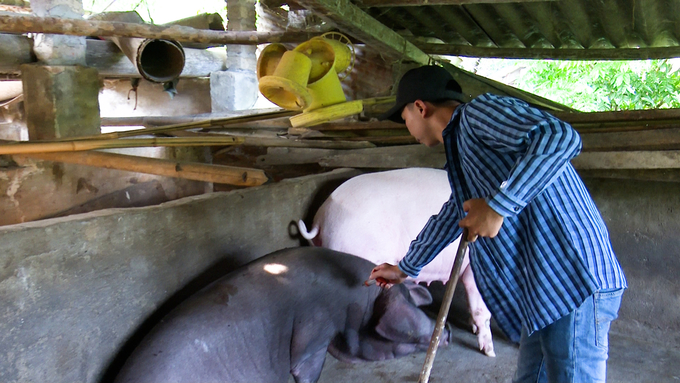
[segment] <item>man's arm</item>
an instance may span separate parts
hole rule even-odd
[[[367,282],[374,280],[379,287],[386,287],[403,282],[408,276],[416,278],[423,267],[433,260],[436,255],[460,235],[461,230],[458,224],[459,218],[454,204],[450,198],[442,207],[441,211],[436,215],[432,216],[414,241],[412,241],[408,252],[397,265],[383,264],[377,266],[372,270]]]
[[[451,198],[442,207],[441,211],[436,215],[432,216],[416,238],[411,243],[407,253],[398,264],[400,270],[409,276],[416,277],[422,268],[434,259],[437,254],[457,238],[461,234],[462,230],[458,225],[459,217],[455,203]]]
[[[495,150],[519,153],[519,157],[507,178],[500,186],[495,194],[486,198],[488,206],[503,217],[516,215],[537,195],[553,182],[566,167],[570,159],[579,154],[581,149],[581,140],[577,132],[568,124],[548,114],[529,106],[523,101],[507,97],[489,96],[472,105],[468,105],[466,116],[472,124],[485,126],[477,132],[480,139]]]

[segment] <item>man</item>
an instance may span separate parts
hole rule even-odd
[[[465,104],[460,87],[446,70],[437,66],[425,66],[408,71],[399,82],[396,105],[380,118],[407,124],[409,131],[419,142],[428,146],[444,143],[452,194],[439,213],[429,220],[398,265],[381,264],[372,271],[369,278],[386,287],[418,275],[419,271],[466,228],[469,232],[471,264],[477,284],[487,305],[501,328],[512,340],[520,343],[518,365],[513,382],[605,382],[609,325],[617,316],[626,279],[611,246],[607,229],[585,186],[569,162],[581,149],[580,137],[568,124],[515,98],[484,94]]]

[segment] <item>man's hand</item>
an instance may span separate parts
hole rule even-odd
[[[399,269],[398,266],[389,264],[384,262],[383,264],[376,266],[372,271],[366,284],[369,285],[370,281],[374,280],[377,285],[384,288],[388,288],[395,284],[403,282],[408,276]]]
[[[459,221],[459,226],[468,229],[468,240],[473,243],[478,236],[492,238],[497,235],[503,223],[503,217],[488,206],[484,198],[466,200],[463,205],[463,209],[467,213],[466,217]]]

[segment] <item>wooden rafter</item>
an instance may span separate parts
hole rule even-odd
[[[680,56],[680,47],[629,48],[603,49],[550,49],[528,48],[496,48],[465,46],[453,44],[427,43],[415,43],[422,51],[429,54],[486,58],[523,59],[549,59],[572,60],[638,60],[671,58]]]
[[[306,9],[336,24],[341,31],[363,42],[378,51],[391,58],[403,59],[405,61],[412,61],[422,65],[430,63],[433,59],[397,33],[369,15],[348,0],[298,0],[297,3]]]
[[[400,35],[366,13],[348,0],[297,0],[298,4],[320,16],[334,23],[343,32],[363,42],[373,49],[380,52],[389,58],[393,58],[395,62],[402,61],[410,61],[422,65],[439,62],[449,71],[467,93],[473,97],[487,92],[491,92],[521,98],[532,104],[544,107],[549,110],[568,110],[569,108],[546,99],[540,97],[460,69],[436,57],[432,57],[424,52]]]

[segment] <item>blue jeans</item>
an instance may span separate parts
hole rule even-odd
[[[579,308],[544,328],[528,336],[526,328],[522,329],[517,370],[512,383],[546,383],[588,383],[593,382],[602,383],[606,382],[606,363],[608,356],[608,335],[611,321],[617,318],[623,292],[623,289],[599,290],[588,298]]]

